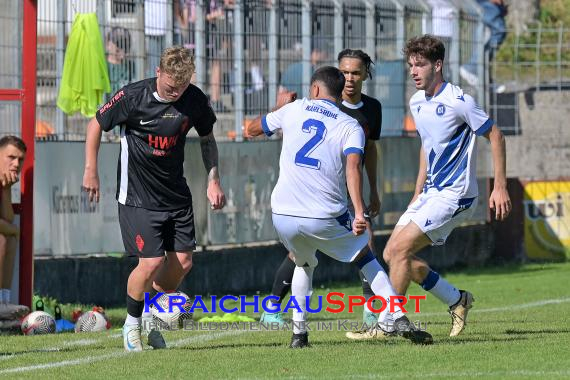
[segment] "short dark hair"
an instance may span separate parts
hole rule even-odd
[[[371,67],[374,63],[368,54],[363,51],[359,49],[343,49],[338,55],[337,59],[340,64],[341,58],[356,58],[361,60],[365,67],[365,69],[369,78],[372,79]]]
[[[411,56],[420,56],[425,58],[434,63],[438,60],[444,61],[445,53],[445,46],[441,40],[431,35],[427,34],[426,35],[415,37],[409,40],[403,50],[403,53],[407,62]]]
[[[21,151],[25,153],[27,151],[27,147],[22,139],[16,136],[11,135],[7,135],[0,138],[0,148],[3,148],[8,145],[12,145],[14,146]]]
[[[310,85],[317,81],[323,83],[327,90],[329,95],[337,99],[341,98],[345,83],[345,79],[344,75],[338,68],[331,66],[323,66],[316,70],[312,75]]]

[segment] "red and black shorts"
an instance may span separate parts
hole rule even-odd
[[[120,228],[126,252],[130,255],[147,258],[164,256],[166,252],[187,252],[192,251],[196,248],[194,218],[192,206],[176,210],[162,211],[149,210],[144,208],[128,206],[119,203],[118,211]]]

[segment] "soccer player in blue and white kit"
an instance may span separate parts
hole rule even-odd
[[[301,348],[308,345],[308,336],[305,322],[307,298],[312,294],[312,283],[313,271],[318,263],[314,253],[318,250],[342,262],[353,262],[358,265],[376,295],[380,295],[386,299],[395,294],[388,277],[370,250],[362,250],[368,243],[362,193],[362,168],[361,161],[364,150],[365,136],[362,128],[356,120],[342,112],[339,107],[345,82],[344,74],[335,67],[326,66],[316,70],[311,79],[310,97],[294,101],[295,93],[285,92],[279,95],[276,110],[255,120],[248,126],[246,133],[251,136],[271,135],[280,128],[283,134],[283,141],[280,159],[280,175],[271,197],[273,223],[282,243],[294,254],[296,266],[292,282],[292,293],[301,308],[293,312],[293,335],[290,348]],[[396,308],[393,317],[399,334],[415,343],[430,344],[433,338],[427,332],[416,330],[400,309]],[[354,220],[347,209],[347,186],[354,206]]]
[[[429,34],[409,40],[404,50],[411,77],[419,91],[410,98],[410,109],[421,139],[420,162],[415,194],[408,208],[399,220],[384,250],[384,258],[390,268],[390,278],[396,292],[401,295],[405,294],[411,281],[416,282],[448,306],[452,319],[451,337],[460,334],[464,329],[468,312],[474,300],[470,292],[459,290],[430,268],[426,262],[414,255],[426,246],[444,244],[451,231],[472,216],[478,194],[476,178],[476,136],[483,136],[490,141],[494,168],[494,187],[489,199],[489,206],[494,209],[496,220],[504,220],[511,211],[511,204],[506,186],[505,138],[493,121],[475,102],[471,96],[466,94],[458,87],[444,81],[442,71],[445,49],[441,41]],[[377,338],[384,334],[379,328],[368,331],[367,338]]]

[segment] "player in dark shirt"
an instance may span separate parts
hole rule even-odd
[[[375,254],[371,219],[379,214],[380,206],[377,185],[377,151],[375,142],[380,138],[382,115],[382,109],[379,101],[362,93],[363,82],[371,75],[370,67],[372,63],[371,58],[361,50],[345,49],[338,54],[339,69],[345,76],[345,85],[342,95],[343,99],[340,109],[344,112],[358,121],[365,131],[366,141],[364,156],[364,163],[370,187],[370,197],[366,216],[368,233],[370,237],[369,244],[365,249],[367,254],[369,248]],[[293,262],[293,255],[290,253],[282,262],[275,276],[271,295],[276,296],[280,299],[276,302],[280,304],[290,288],[295,266]],[[281,312],[275,313],[263,313],[260,321],[268,323],[276,322],[280,324],[284,323]],[[364,315],[364,322],[369,327],[378,320],[378,316],[365,308]],[[364,295],[367,300],[375,294],[361,273]]]
[[[184,147],[187,133],[193,126],[200,137],[203,162],[208,173],[207,197],[213,209],[221,209],[225,204],[225,196],[220,184],[217,145],[212,131],[216,118],[204,93],[190,82],[194,69],[193,57],[187,49],[180,47],[170,47],[162,53],[156,77],[129,84],[118,91],[109,102],[100,108],[87,127],[85,171],[83,181],[83,190],[88,192],[90,201],[99,201],[99,184],[97,160],[102,131],[109,131],[119,124],[121,131],[121,149],[117,173],[117,198],[119,210],[119,221],[126,252],[139,258],[137,267],[130,274],[127,287],[127,317],[123,328],[124,346],[127,351],[141,351],[141,318],[150,317],[149,312],[143,317],[144,293],[149,292],[151,297],[158,291],[162,292],[175,290],[192,267],[192,253],[196,246],[191,193],[183,175]],[[150,326],[144,326],[149,329],[148,344],[154,348],[162,348],[166,346],[161,334]]]

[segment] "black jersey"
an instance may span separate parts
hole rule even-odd
[[[205,94],[195,86],[191,84],[181,97],[175,102],[166,102],[159,100],[156,90],[156,78],[149,78],[126,86],[119,90],[110,101],[97,111],[96,118],[104,131],[108,131],[118,124],[121,128],[121,149],[117,173],[117,199],[120,204],[154,210],[174,210],[189,206],[192,201],[190,191],[183,174],[184,148],[186,136],[190,128],[195,127],[199,136],[206,136],[212,131],[216,118]]]
[[[360,103],[356,105],[351,105],[347,106],[347,102],[343,101],[340,107],[341,110],[358,121],[363,128],[365,133],[366,139],[375,140],[379,140],[381,131],[382,121],[382,110],[381,103],[376,99],[362,93]]]

